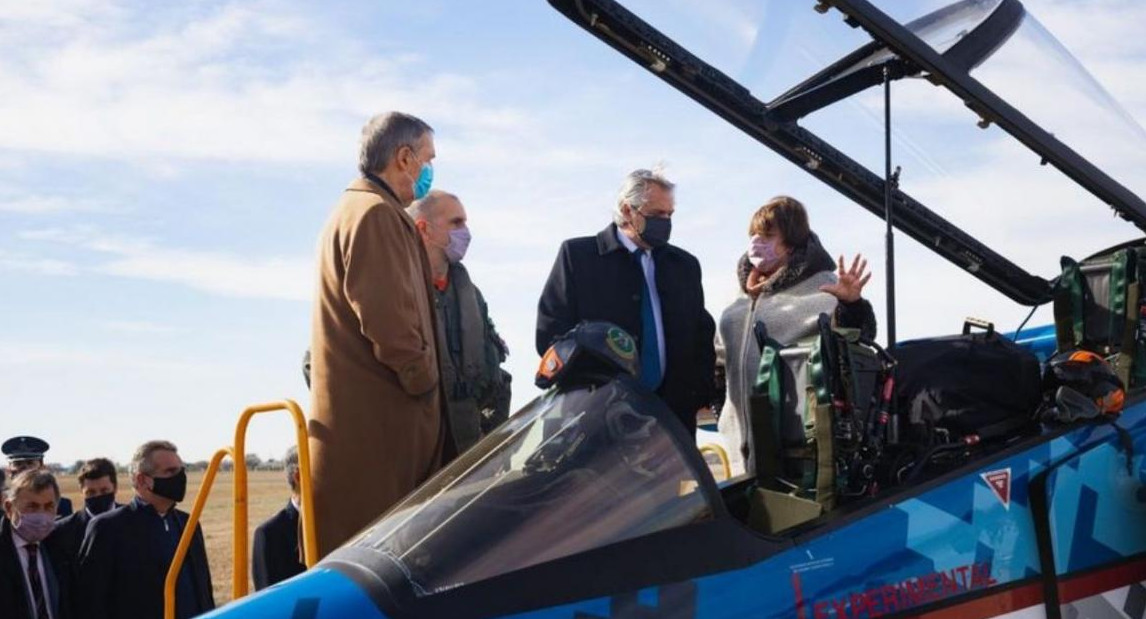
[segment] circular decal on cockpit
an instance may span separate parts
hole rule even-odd
[[[606,342],[610,349],[617,355],[623,359],[631,361],[634,357],[636,348],[634,340],[624,331],[616,326],[608,330],[606,334]]]

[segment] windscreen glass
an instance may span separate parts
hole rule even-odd
[[[711,504],[700,485],[699,473],[682,455],[684,440],[671,435],[666,425],[678,423],[660,401],[615,381],[604,386],[541,396],[365,531],[351,545],[377,552],[396,565],[415,595],[422,596],[614,543],[712,518]]]

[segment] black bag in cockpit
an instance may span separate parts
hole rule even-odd
[[[1033,415],[1041,399],[1041,378],[1039,361],[1033,353],[994,332],[993,324],[968,321],[961,335],[910,341],[897,344],[893,353],[897,361],[896,405],[900,426],[900,440],[923,445],[933,445],[959,441],[974,442],[1012,436],[1033,426]],[[973,325],[983,326],[987,332],[970,333]]]

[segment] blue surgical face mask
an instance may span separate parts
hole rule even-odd
[[[433,178],[433,168],[430,162],[424,163],[417,178],[414,183],[414,199],[422,199],[428,194],[432,186]]]

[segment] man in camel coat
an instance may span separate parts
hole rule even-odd
[[[442,407],[429,265],[418,231],[404,208],[427,192],[432,181],[433,131],[426,123],[410,115],[394,112],[373,117],[363,129],[359,166],[362,177],[351,183],[334,209],[320,237],[318,275],[312,334],[312,403],[309,422],[319,556],[325,556],[351,538],[433,474],[454,449],[446,447],[447,430]]]

